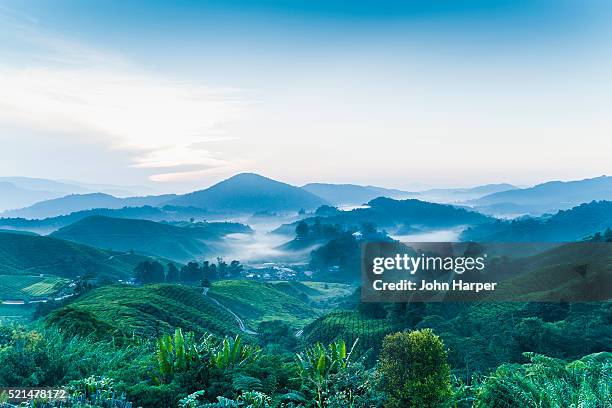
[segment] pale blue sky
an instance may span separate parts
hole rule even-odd
[[[550,179],[572,179],[611,174],[612,38],[609,26],[612,10],[609,1],[472,0],[444,1],[210,1],[206,2],[0,1],[0,174],[77,179],[94,182],[152,185],[161,191],[186,190],[201,187],[238,172],[251,171],[296,184],[314,181],[358,183],[410,188],[417,184],[443,186],[503,182],[530,184]]]

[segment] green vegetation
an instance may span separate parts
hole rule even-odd
[[[0,237],[0,274],[28,276],[37,274],[52,275],[64,278],[72,278],[89,274],[102,278],[117,279],[124,279],[132,275],[133,270],[137,263],[148,258],[137,255],[102,250],[84,245],[49,237],[2,233]]]
[[[310,302],[318,308],[327,309],[333,309],[344,303],[347,297],[353,294],[356,286],[343,283],[321,282],[305,281],[303,282],[291,281],[285,282],[272,282],[275,288],[293,296],[303,299],[308,298]]]
[[[140,206],[136,207],[110,208],[95,208],[87,210],[71,212],[70,214],[53,217],[38,219],[14,218],[0,218],[0,227],[12,228],[29,231],[44,233],[49,233],[63,227],[74,223],[91,216],[103,216],[117,218],[126,218],[150,220],[154,221],[177,220],[204,219],[212,214],[202,209],[190,207],[185,207],[165,206],[160,208],[149,206]],[[63,207],[62,211],[67,210]]]
[[[608,243],[579,242],[562,245],[545,252],[529,257],[526,263],[519,259],[510,269],[517,275],[501,283],[496,291],[496,297],[526,301],[544,301],[557,302],[562,300],[566,302],[588,300],[606,300],[610,298],[610,288],[612,288],[612,276],[610,272],[610,259],[612,259],[612,245]]]
[[[612,327],[610,321],[612,306],[611,302],[593,303],[515,303],[437,303],[408,305],[399,303],[386,305],[374,304],[371,310],[332,312],[320,318],[305,328],[302,338],[304,344],[325,343],[341,339],[351,342],[359,337],[358,352],[361,355],[371,349],[367,364],[373,364],[380,350],[380,345],[385,335],[401,330],[430,328],[443,339],[449,350],[449,359],[454,375],[469,383],[474,374],[484,374],[505,362],[524,362],[522,352],[534,352],[564,359],[575,359],[587,354],[610,350],[612,342]]]
[[[5,322],[17,322],[26,323],[30,321],[36,310],[35,305],[31,304],[26,305],[22,305],[4,304],[0,303],[0,323]]]
[[[67,285],[70,281],[66,279],[50,276],[30,276],[8,275],[0,275],[0,300],[13,299],[11,300],[37,298],[49,296],[54,294]]]
[[[532,353],[525,353],[530,363],[522,365],[514,365],[506,364],[501,366],[489,377],[485,381],[477,391],[475,407],[480,408],[501,406],[510,408],[537,407],[612,407],[612,353],[600,353],[586,356],[581,359],[569,363],[565,361]]]
[[[210,254],[210,250],[202,240],[207,238],[203,230],[196,228],[186,228],[145,220],[127,219],[96,216],[92,216],[60,229],[52,234],[51,236],[98,247],[121,251],[132,251],[159,256],[183,262],[195,258]]]
[[[324,343],[328,343],[344,338],[347,342],[352,343],[358,340],[357,349],[358,354],[362,355],[366,353],[370,350],[378,351],[383,338],[394,330],[394,326],[388,321],[384,319],[367,318],[356,311],[335,311],[321,317],[305,328],[302,336],[304,344]]]
[[[365,209],[346,212],[328,207],[299,225],[294,245],[317,242],[310,264],[317,282],[259,282],[241,279],[244,266],[239,261],[192,261],[184,264],[132,254],[132,244],[138,244],[143,252],[175,251],[190,257],[203,248],[188,247],[187,242],[205,243],[233,232],[244,232],[242,224],[187,221],[157,222],[99,217],[84,219],[57,234],[76,233],[92,239],[91,244],[121,247],[123,252],[109,251],[50,237],[0,232],[0,299],[40,299],[68,293],[67,284],[76,296],[39,305],[32,322],[33,305],[0,305],[0,386],[62,386],[71,391],[71,406],[85,408],[188,407],[297,408],[490,407],[607,407],[611,405],[609,388],[612,374],[612,302],[569,302],[579,283],[590,291],[606,293],[611,255],[605,243],[611,233],[603,228],[590,232],[589,242],[562,245],[524,259],[503,259],[519,277],[500,289],[509,290],[525,284],[554,302],[475,303],[361,303],[356,285],[334,282],[350,282],[359,268],[359,244],[366,239],[389,239],[370,222],[379,220],[384,228],[413,229],[420,225],[450,226],[459,221],[470,223],[489,222],[487,217],[448,206],[434,206],[414,200],[400,201],[376,199]],[[589,224],[587,213],[607,204],[593,203],[580,209],[585,225]],[[552,216],[557,222],[574,223],[570,211]]]
[[[142,336],[148,337],[157,336],[161,333],[172,331],[178,327],[194,332],[199,335],[208,332],[220,335],[238,333],[238,327],[232,315],[209,299],[202,295],[201,290],[184,286],[161,284],[139,287],[120,285],[107,286],[94,290],[72,303],[51,313],[46,319],[47,324],[56,326],[67,332],[86,336],[92,334],[99,338]]]
[[[447,362],[447,354],[443,342],[429,328],[418,331],[390,334],[384,338],[380,358],[380,371],[384,379],[384,387],[389,397],[388,407],[392,408],[415,407],[436,407],[450,397],[451,392],[450,368]]]
[[[0,326],[0,386],[64,386],[69,390],[74,406],[83,408],[124,407],[168,408],[173,407],[220,408],[225,407],[316,408],[449,407],[524,407],[545,408],[578,406],[605,407],[610,405],[610,387],[612,375],[612,353],[591,354],[574,361],[557,359],[534,353],[525,353],[526,364],[503,364],[486,376],[474,377],[469,385],[452,380],[446,358],[446,345],[430,329],[391,334],[384,341],[379,365],[367,369],[353,347],[341,340],[326,345],[315,344],[295,354],[272,348],[259,349],[241,336],[227,337],[185,332],[179,328],[150,339],[134,337],[120,344],[113,340],[69,336],[53,327]]]
[[[326,407],[357,406],[379,406],[383,396],[376,392],[377,384],[372,371],[368,372],[364,371],[362,366],[353,363],[351,359],[354,346],[349,350],[344,341],[340,340],[330,344],[326,347],[319,343],[297,355],[296,360],[298,373],[302,383],[301,389],[311,402],[310,405],[320,408]],[[347,374],[350,378],[347,384]]]
[[[252,324],[270,320],[281,320],[301,327],[303,323],[311,321],[320,313],[318,309],[310,305],[307,298],[286,291],[286,288],[282,286],[278,287],[274,284],[235,280],[215,281],[210,290],[209,294],[223,304],[229,307],[246,321]]]

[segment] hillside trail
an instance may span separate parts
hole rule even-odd
[[[216,304],[225,310],[232,315],[238,324],[241,331],[247,334],[254,335],[260,334],[247,328],[242,319],[235,313],[229,308],[220,303],[219,301],[208,295],[209,288],[203,288],[203,295],[207,297]]]

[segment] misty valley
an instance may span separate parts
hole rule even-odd
[[[505,183],[467,188],[408,191],[370,186],[312,183],[299,187],[246,172],[192,193],[118,197],[100,191],[84,192],[65,183],[58,187],[53,180],[13,178],[0,182],[0,191],[12,182],[10,200],[0,200],[0,387],[52,387],[68,390],[66,401],[40,401],[35,407],[374,407],[609,407],[612,402],[612,281],[612,176],[520,188]],[[441,301],[362,301],[362,247],[372,242],[400,245],[404,242],[523,243],[526,251],[490,253],[487,261],[507,279],[498,288],[509,297],[521,286],[534,287],[538,297],[521,296],[511,301],[459,301],[451,296]],[[427,290],[492,292],[499,289],[483,275],[472,281],[420,281],[378,285],[392,291],[407,291],[412,283]],[[586,288],[607,296],[601,301],[574,301],[574,295]],[[482,250],[473,245],[465,255],[483,262]],[[0,407],[15,406],[0,392]]]

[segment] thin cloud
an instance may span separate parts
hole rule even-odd
[[[230,166],[228,159],[221,159],[218,152],[211,151],[208,142],[223,139],[223,125],[241,120],[248,108],[248,95],[239,89],[211,88],[198,81],[183,81],[152,74],[136,68],[120,56],[102,51],[44,32],[36,25],[22,21],[14,24],[22,42],[35,46],[31,58],[24,63],[0,64],[0,123],[64,135],[68,138],[73,138],[75,143],[104,142],[112,149],[128,152],[133,159],[133,167],[166,171],[171,167],[194,166],[201,168],[215,168]]]

